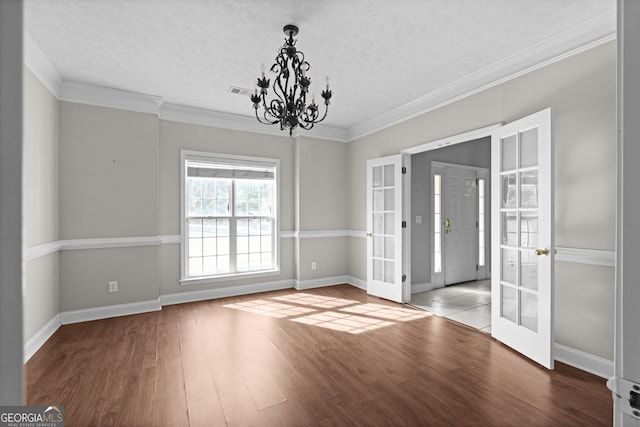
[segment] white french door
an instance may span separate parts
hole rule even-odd
[[[552,160],[550,108],[496,129],[492,136],[492,336],[549,369],[553,369],[553,227]]]
[[[403,181],[407,174],[408,156],[400,154],[367,161],[367,292],[372,295],[402,303],[408,302],[410,295],[409,283],[406,277],[408,270],[404,262],[403,252],[408,236],[408,229],[403,217],[403,204],[406,200],[404,193],[407,187]]]

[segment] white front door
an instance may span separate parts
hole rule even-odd
[[[405,164],[405,155],[396,155],[387,157],[369,160],[367,166],[367,293],[401,303],[408,302],[409,293],[405,287],[405,283],[403,279],[407,273],[403,261],[403,243],[407,228],[403,228],[404,221],[403,217],[404,189],[403,180],[406,175]]]
[[[544,366],[553,370],[553,225],[552,162],[550,108],[496,129],[492,135],[492,327],[492,335],[497,339]]]
[[[445,285],[453,284],[476,279],[477,265],[478,238],[477,217],[477,188],[476,184],[477,174],[475,169],[460,166],[448,165],[444,167],[443,203],[444,231],[444,249]]]

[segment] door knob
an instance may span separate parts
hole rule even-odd
[[[549,250],[545,248],[543,249],[537,249],[535,250],[535,254],[539,256],[547,256],[549,254]]]
[[[367,237],[371,237],[374,235],[370,232],[367,232]]]
[[[449,228],[451,224],[451,222],[449,218],[445,219],[445,223],[444,221],[445,228]]]

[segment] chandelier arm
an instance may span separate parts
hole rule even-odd
[[[256,117],[258,121],[262,124],[268,125],[272,125],[278,123],[278,120],[274,121],[267,120],[266,115],[265,117],[265,121],[262,120],[258,113],[258,109],[255,109],[256,113]]]

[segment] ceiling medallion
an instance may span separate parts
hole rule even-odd
[[[311,103],[307,105],[307,98],[311,80],[307,75],[311,65],[305,60],[303,52],[296,49],[294,36],[298,34],[298,27],[294,25],[286,25],[283,29],[286,36],[285,43],[281,48],[270,71],[276,74],[273,86],[273,91],[276,97],[269,101],[265,98],[271,81],[265,77],[265,65],[261,65],[261,78],[258,78],[254,93],[251,97],[258,121],[264,124],[272,125],[280,123],[280,130],[289,129],[290,137],[297,126],[309,131],[315,124],[324,120],[327,114],[332,93],[329,89],[329,77],[326,78],[326,89],[320,93],[325,105],[324,114],[320,118],[319,107],[315,101],[315,95],[311,95]]]

